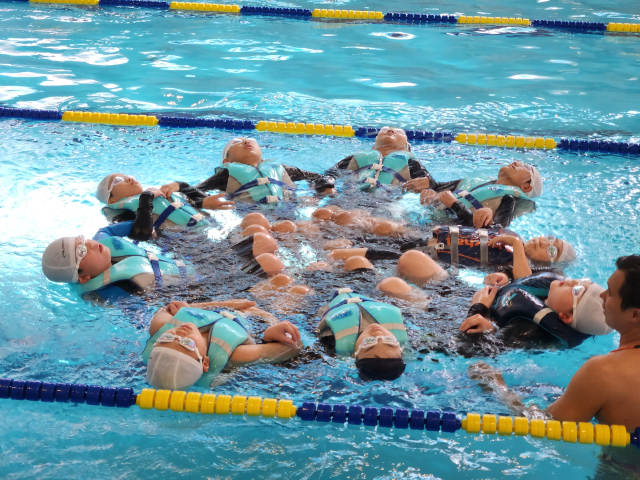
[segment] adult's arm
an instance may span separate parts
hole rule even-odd
[[[503,196],[500,204],[496,210],[494,214],[493,225],[505,227],[509,226],[514,217],[516,202],[515,196],[508,195]]]
[[[197,208],[202,208],[203,201],[208,195],[199,189],[190,185],[189,183],[185,182],[176,182],[179,186],[179,192],[185,195],[188,199],[191,205]]]
[[[282,165],[293,182],[305,180],[312,184],[317,192],[321,192],[328,188],[334,188],[335,184],[335,177],[328,175],[324,175],[317,173],[303,170],[299,168],[286,165]]]
[[[342,159],[337,164],[330,168],[325,172],[325,175],[333,177],[339,176],[343,171],[347,169],[350,163],[354,156],[350,155]]]
[[[602,367],[603,356],[597,356],[590,359],[576,372],[562,396],[549,406],[548,411],[554,418],[562,421],[589,422],[599,412],[606,402],[606,396],[608,379]]]
[[[299,348],[293,345],[277,342],[272,343],[251,345],[240,345],[234,350],[230,358],[230,366],[240,366],[259,361],[271,363],[281,362],[294,357],[300,352]]]
[[[98,241],[107,238],[115,236],[120,237],[126,237],[130,234],[133,224],[133,220],[129,221],[112,224],[101,228],[96,233],[92,239]]]
[[[225,168],[217,168],[216,171],[212,176],[195,186],[196,189],[204,191],[215,190],[226,191],[229,175],[229,171]]]

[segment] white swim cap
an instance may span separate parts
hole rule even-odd
[[[528,196],[532,198],[538,197],[542,194],[543,188],[543,182],[541,176],[538,171],[535,167],[531,166],[531,185],[532,189],[529,193]]]
[[[599,296],[605,289],[596,283],[592,283],[587,289],[576,308],[576,313],[571,323],[571,327],[580,332],[591,335],[606,335],[614,331],[605,323],[605,319],[602,300]]]
[[[48,279],[55,282],[66,283],[70,283],[74,281],[76,270],[76,252],[75,243],[76,237],[64,237],[56,240],[48,245],[43,254],[42,259],[42,268],[43,272]]]
[[[103,203],[107,204],[110,196],[111,191],[109,188],[109,183],[111,179],[114,174],[109,174],[100,182],[97,188],[96,197]]]
[[[574,249],[567,241],[561,240],[562,244],[562,253],[556,262],[571,262],[577,258],[577,255]]]
[[[242,143],[243,139],[244,138],[238,137],[236,137],[228,141],[222,152],[222,159],[223,161],[227,159],[229,149],[236,144]]]
[[[183,390],[192,386],[199,380],[203,373],[203,368],[201,363],[188,355],[172,349],[163,347],[154,347],[150,354],[147,366],[147,380],[150,385],[157,389],[178,390]]]

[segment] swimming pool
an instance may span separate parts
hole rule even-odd
[[[215,16],[136,9],[117,9],[0,3],[3,32],[0,42],[0,101],[4,106],[206,116],[361,125],[393,125],[430,129],[638,140],[638,36],[576,34],[551,30],[399,25],[348,25],[274,18]],[[594,474],[599,448],[527,439],[357,429],[278,421],[195,416],[181,414],[3,401],[0,471],[4,477],[159,477],[163,475],[221,478],[431,478],[564,475],[582,479]],[[152,186],[176,179],[198,182],[211,174],[231,133],[217,130],[166,130],[6,120],[0,121],[0,154],[5,190],[1,211],[0,285],[6,320],[1,323],[0,377],[132,386],[137,391],[147,385],[140,357],[150,308],[140,308],[137,316],[80,302],[66,286],[46,283],[40,269],[40,254],[50,240],[74,232],[91,235],[106,222],[93,195],[97,181],[113,170],[125,170]],[[580,258],[566,273],[605,282],[618,255],[638,251],[638,159],[629,156],[536,151],[527,153],[453,144],[415,144],[415,151],[438,180],[456,178],[460,172],[491,172],[512,158],[531,160],[543,173],[546,188],[536,213],[516,221],[512,227],[525,237],[554,231],[577,245]],[[255,366],[232,374],[215,392],[292,398],[297,405],[306,400],[500,413],[507,409],[468,380],[466,368],[478,358],[463,358],[427,334],[446,318],[456,325],[468,306],[468,296],[440,297],[434,287],[432,307],[440,313],[424,312],[414,320],[426,333],[412,338],[413,356],[404,377],[390,385],[366,385],[356,378],[351,363],[327,357],[313,342],[310,314],[293,315],[313,353],[287,367]],[[587,357],[613,349],[615,336],[588,341],[573,351],[512,351],[486,360],[502,369],[509,384],[541,407],[551,402]],[[457,13],[481,12],[535,18],[633,19],[634,3],[587,5],[550,1],[520,8],[504,1],[486,11],[469,1],[426,7],[414,1],[392,10]],[[283,136],[258,133],[266,157],[319,172],[355,150],[372,146],[369,140],[326,137]],[[234,213],[217,214],[209,237],[218,238],[238,221]],[[408,195],[387,215],[408,216],[417,204],[417,195]],[[355,2],[302,3],[303,8],[364,8]],[[220,296],[236,287],[216,284],[214,275],[202,292]],[[148,298],[155,307],[167,299],[164,293]],[[381,2],[371,2],[370,10],[389,10]],[[308,311],[326,299],[318,294]],[[294,215],[308,215],[313,202]],[[382,264],[380,274],[392,271],[390,265]],[[295,6],[277,2],[260,5]]]

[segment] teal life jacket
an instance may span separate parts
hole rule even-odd
[[[153,226],[158,229],[167,219],[178,225],[190,227],[208,225],[209,222],[205,218],[203,214],[199,212],[190,205],[183,203],[182,198],[174,193],[171,197],[173,202],[169,202],[165,197],[155,197],[153,201],[153,214],[157,216]],[[127,210],[136,212],[139,205],[139,195],[123,198],[120,201],[103,208],[106,212],[110,210]]]
[[[476,177],[467,177],[460,182],[453,194],[459,200],[468,208],[473,212],[481,208],[487,207],[492,209],[495,213],[502,197],[508,195],[515,197],[516,201],[514,213],[514,217],[535,211],[535,202],[524,193],[520,188],[513,186],[496,184],[495,179],[487,175],[481,175]]]
[[[283,188],[290,191],[295,189],[283,181],[285,170],[283,166],[275,163],[262,161],[257,167],[239,163],[227,163],[215,170],[226,169],[229,173],[229,180],[227,186],[227,193],[226,197],[231,200],[241,195],[246,198],[247,194],[252,201],[263,204],[280,202],[284,200]],[[235,182],[240,185],[237,188]]]
[[[364,319],[370,323],[378,323],[391,332],[401,344],[407,343],[408,338],[402,315],[402,311],[396,307],[353,292],[348,288],[336,290],[333,298],[329,304],[329,308],[324,314],[318,326],[320,336],[332,335],[335,339],[336,353],[346,355],[353,355],[357,338],[361,330],[361,325]]]
[[[359,188],[364,191],[373,191],[382,185],[396,185],[400,183],[404,183],[410,179],[409,160],[416,158],[412,153],[405,151],[400,151],[392,152],[384,157],[377,150],[358,152],[353,155],[357,167],[354,171],[358,176],[359,184]]]
[[[154,274],[156,286],[162,286],[165,278],[175,284],[173,279],[180,278],[184,281],[189,277],[195,277],[195,268],[190,262],[172,259],[165,256],[148,251],[121,237],[109,237],[98,241],[110,250],[112,259],[123,258],[113,265],[109,269],[83,284],[73,284],[81,296],[87,293],[100,290],[110,285],[123,281],[128,281],[141,288],[146,288],[137,282],[137,277],[142,274]]]
[[[209,359],[209,370],[203,374],[195,385],[208,388],[215,377],[226,367],[233,352],[239,345],[247,344],[255,344],[249,332],[249,326],[243,316],[237,312],[222,309],[218,310],[206,310],[188,307],[182,307],[171,321],[164,325],[152,336],[147,341],[142,356],[143,363],[147,364],[154,345],[160,336],[167,331],[184,323],[193,323],[204,334],[208,329],[209,344],[207,355]]]

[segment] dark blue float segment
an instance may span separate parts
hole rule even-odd
[[[117,389],[112,387],[104,387],[102,392],[101,399],[101,405],[107,407],[115,407],[116,403],[116,397]]]
[[[302,406],[297,409],[297,415],[301,420],[306,421],[314,421],[316,414],[316,404],[312,402],[304,402]]]
[[[58,383],[55,387],[55,401],[58,402],[66,403],[70,401],[71,389],[72,385],[67,383]]]
[[[43,382],[41,387],[40,394],[40,400],[47,403],[54,402],[56,393],[56,383],[48,382]]]
[[[393,426],[393,421],[394,413],[392,408],[387,407],[380,408],[379,420],[379,424],[381,427],[390,428]]]
[[[426,430],[429,431],[439,431],[441,426],[441,415],[439,411],[428,411],[425,422]]]
[[[395,413],[394,424],[395,428],[402,429],[407,429],[409,426],[409,410],[402,408],[398,408]]]
[[[252,14],[266,16],[293,16],[297,17],[308,18],[312,16],[312,12],[308,9],[296,8],[262,7],[256,7],[244,5],[240,7],[240,13],[245,14]]]
[[[638,448],[640,448],[640,427],[636,427],[635,431],[631,434],[631,444],[635,445]]]
[[[344,424],[347,420],[347,406],[342,404],[334,404],[333,408],[332,423]]]
[[[219,119],[213,119],[186,117],[179,117],[163,116],[159,118],[158,125],[162,127],[179,128],[215,128],[242,131],[240,130],[255,130],[256,127],[253,121],[249,120]]]
[[[73,384],[71,387],[70,397],[70,401],[77,404],[84,403],[86,398],[87,385],[83,384]]]
[[[442,419],[441,423],[443,432],[451,433],[455,432],[461,428],[461,421],[457,418],[455,413],[451,412],[444,412],[442,415]]]
[[[25,395],[25,400],[36,401],[40,401],[40,393],[42,385],[42,382],[36,381],[29,381],[26,386]]]
[[[411,411],[410,424],[410,428],[414,430],[423,430],[424,428],[425,414],[424,410],[416,409]]]
[[[95,406],[100,405],[100,401],[102,392],[102,386],[92,385],[88,385],[86,393],[86,404]]]
[[[133,390],[130,388],[118,388],[116,395],[116,406],[119,408],[129,408],[131,405],[130,399],[133,394]]]
[[[316,421],[321,422],[331,422],[331,405],[329,404],[320,403],[317,407],[316,417]]]
[[[582,32],[588,31],[593,32],[601,32],[606,31],[607,24],[602,22],[596,22],[566,21],[558,20],[536,19],[531,22],[533,27],[540,27],[560,29],[576,30]]]
[[[353,425],[361,425],[363,413],[363,409],[361,405],[350,405],[348,412],[348,424]]]
[[[19,118],[37,120],[61,120],[63,113],[53,110],[24,109],[4,107],[0,107],[0,117],[9,118]]]
[[[0,379],[0,399],[8,399],[10,396],[10,388],[13,381],[14,380],[8,379]]]
[[[363,419],[363,422],[365,426],[377,426],[378,416],[377,408],[373,407],[365,407]]]
[[[10,398],[14,400],[25,400],[25,392],[27,381],[21,380],[13,380],[10,390]]]

